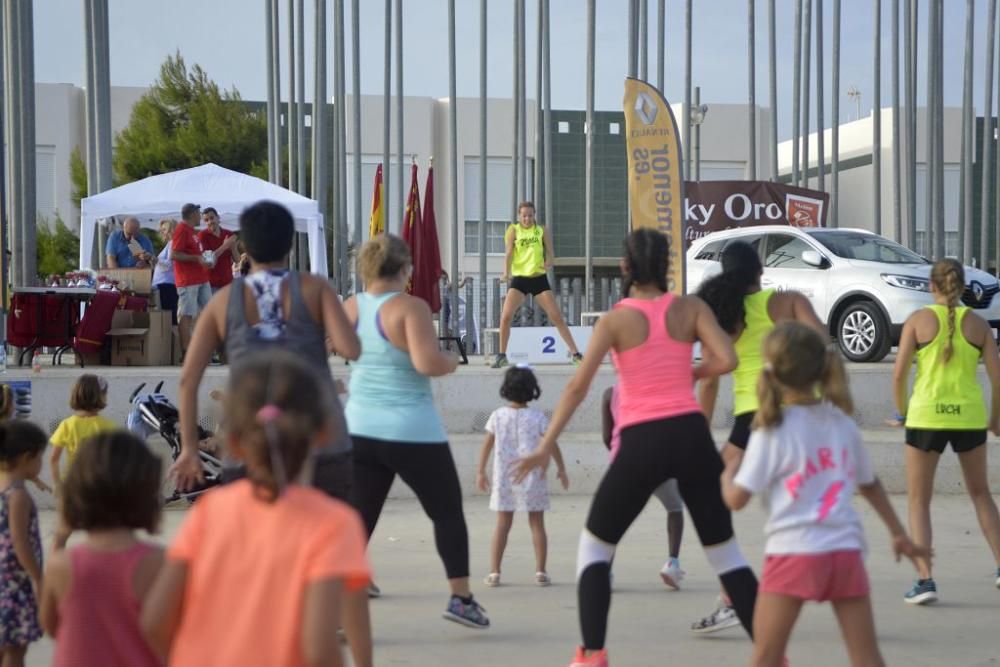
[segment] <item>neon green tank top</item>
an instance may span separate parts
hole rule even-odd
[[[917,372],[906,416],[906,426],[912,428],[942,430],[978,430],[987,428],[987,417],[982,388],[976,375],[981,350],[967,341],[961,332],[962,321],[970,309],[966,307],[955,308],[955,331],[952,339],[953,345],[953,355],[948,363],[944,363],[944,353],[948,338],[948,310],[946,306],[932,305],[927,307],[936,314],[940,328],[934,339],[916,352]]]
[[[513,276],[528,277],[535,277],[545,273],[544,246],[544,234],[543,229],[538,223],[527,229],[516,223],[509,226],[507,232],[508,236],[514,229],[515,236],[511,272]]]
[[[745,320],[745,327],[734,345],[738,360],[737,368],[733,372],[734,416],[755,412],[759,406],[757,391],[758,380],[764,365],[762,351],[763,340],[775,326],[768,312],[768,303],[775,290],[767,289],[744,296]]]

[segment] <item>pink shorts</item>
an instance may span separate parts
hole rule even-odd
[[[820,602],[848,598],[869,596],[870,588],[861,553],[858,549],[815,554],[770,555],[766,557],[759,592],[785,595],[810,601]]]

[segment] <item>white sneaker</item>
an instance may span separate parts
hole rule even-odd
[[[680,586],[680,582],[685,578],[685,572],[681,569],[678,558],[670,557],[659,573],[663,582],[670,590],[679,590]]]
[[[740,622],[735,612],[734,608],[725,603],[721,595],[717,600],[717,607],[711,614],[691,625],[691,631],[697,634],[709,634],[733,627],[738,626]]]

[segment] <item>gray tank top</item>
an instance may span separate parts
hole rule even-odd
[[[290,299],[290,310],[284,321],[284,328],[280,336],[274,339],[263,338],[252,324],[248,323],[244,302],[244,277],[235,277],[231,285],[226,314],[226,353],[231,367],[237,367],[243,359],[254,352],[280,349],[291,352],[303,359],[311,367],[317,369],[319,381],[327,388],[332,440],[326,450],[330,453],[341,453],[351,450],[351,441],[347,431],[342,408],[336,392],[329,366],[324,327],[312,318],[302,296],[300,275],[291,271],[284,280],[288,287]]]

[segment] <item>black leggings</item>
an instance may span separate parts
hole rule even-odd
[[[724,467],[703,415],[696,413],[625,427],[621,433],[621,449],[601,481],[592,503],[580,543],[578,559],[578,588],[580,621],[585,649],[598,650],[604,647],[610,601],[610,562],[617,544],[646,504],[653,491],[669,478],[677,478],[680,492],[708,558],[732,601],[742,624],[752,634],[751,624],[758,583],[735,543],[730,512],[723,503],[719,479]]]
[[[462,493],[455,465],[447,442],[430,444],[387,441],[352,434],[354,446],[354,482],[352,500],[364,521],[368,537],[372,535],[396,474],[414,491],[425,513],[433,523],[437,550],[444,564],[447,577],[451,579],[469,577],[469,552],[468,535],[462,507]]]

